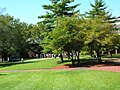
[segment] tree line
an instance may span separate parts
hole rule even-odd
[[[15,19],[15,18],[7,14],[8,15],[0,15],[0,56],[2,57],[2,61],[4,60],[6,61],[8,56],[9,57],[14,56],[22,58],[26,58],[30,57],[28,55],[28,51],[31,50],[37,52],[41,50],[41,48],[38,44],[39,39],[40,35],[40,30],[42,29],[42,25],[40,29],[38,25],[36,25],[30,24],[30,25],[24,22],[20,22],[20,20],[19,19]]]
[[[104,51],[109,51],[111,52],[116,48],[114,47],[119,48],[119,36],[116,30],[109,20],[111,18],[111,14],[107,9],[106,3],[102,0],[94,0],[96,1],[92,4],[90,4],[92,8],[92,9],[84,14],[80,14],[78,9],[77,11],[76,8],[81,4],[77,4],[72,6],[68,5],[75,1],[73,0],[51,0],[51,5],[43,5],[43,8],[49,11],[47,14],[38,17],[40,18],[44,18],[44,19],[41,23],[45,25],[46,31],[44,32],[45,36],[41,42],[41,46],[42,45],[44,49],[43,51],[46,53],[53,53],[60,54],[61,60],[63,63],[64,61],[63,60],[62,53],[67,52],[69,57],[71,58],[72,64],[74,64],[73,54],[75,54],[76,57],[78,61],[78,63],[80,63],[79,54],[85,47],[91,56],[95,56],[99,61],[101,64],[101,55],[103,52]]]
[[[75,1],[73,0],[50,0],[52,4],[48,5],[43,5],[43,8],[48,12],[44,15],[42,15],[37,18],[42,19],[42,21],[37,23],[37,25],[33,25],[31,24],[29,25],[23,22],[20,22],[19,19],[15,19],[12,17],[8,15],[0,15],[0,52],[3,58],[5,58],[14,54],[19,53],[20,57],[24,57],[24,58],[28,55],[26,55],[27,50],[32,50],[37,52],[46,53],[50,53],[59,54],[62,62],[64,62],[62,54],[66,51],[68,56],[71,60],[73,65],[74,63],[75,65],[75,61],[73,57],[74,55],[72,54],[76,54],[75,55],[76,60],[78,60],[78,65],[80,62],[80,55],[81,51],[86,50],[91,56],[95,56],[99,61],[101,64],[101,54],[105,54],[103,52],[109,51],[110,52],[119,48],[120,46],[120,41],[119,43],[120,37],[118,33],[117,34],[117,29],[113,26],[109,20],[111,16],[110,12],[106,10],[107,8],[106,3],[102,0],[95,0],[95,2],[91,5],[92,9],[84,14],[80,14],[79,10],[76,10],[76,8],[81,5],[80,4],[72,5],[70,4]]]

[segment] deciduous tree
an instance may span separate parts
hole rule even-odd
[[[111,26],[110,23],[106,21],[106,22],[101,18],[97,18],[97,17],[92,19],[88,19],[86,20],[86,24],[85,28],[86,26],[85,35],[86,33],[85,40],[85,45],[86,43],[89,47],[92,53],[94,50],[96,54],[96,56],[99,60],[100,63],[101,61],[101,51],[102,47],[104,47],[113,43],[114,33],[112,24]]]
[[[82,29],[80,25],[81,25],[82,21],[82,20],[78,18],[80,17],[73,16],[71,17],[58,18],[58,21],[56,22],[56,26],[53,30],[50,35],[51,35],[52,38],[51,45],[52,50],[59,53],[63,53],[64,51],[69,53],[70,54],[71,52],[71,57],[73,57],[73,52],[76,53],[77,53],[78,61],[78,63],[80,63],[79,59],[79,55],[80,51],[83,46],[84,40],[83,41],[84,34],[82,32],[83,29]],[[74,64],[74,62],[73,58],[71,59],[73,64]]]

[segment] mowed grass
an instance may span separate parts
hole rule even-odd
[[[23,63],[19,62],[12,62],[0,63],[0,70],[27,70],[36,69],[47,68],[51,68],[62,65],[68,64],[72,64],[71,61],[72,60],[68,60],[67,58],[64,58],[64,61],[66,62],[62,63],[61,62],[60,58],[55,58],[57,59],[53,58],[49,59],[51,58],[46,59],[48,58],[45,59],[29,59],[24,61]],[[94,60],[94,58],[89,57],[91,56],[85,55],[87,56],[82,56],[81,59],[81,61],[90,60]]]
[[[119,90],[120,88],[120,73],[111,72],[107,71],[95,71],[83,69],[78,69],[80,70],[41,70],[37,71],[17,72],[0,72],[0,90]],[[30,59],[32,60],[27,60],[23,62],[24,63],[18,62],[0,63],[0,70],[31,70],[43,68],[52,68],[61,65],[65,64],[69,64],[72,62],[68,61],[65,61],[65,63],[60,63],[60,59],[48,59],[40,60]],[[86,56],[88,57],[82,58],[84,60],[90,57]]]
[[[56,71],[49,70],[49,71],[31,72],[23,72],[5,73],[0,73],[0,90],[120,90],[120,73],[111,72],[101,71],[82,70],[71,70],[73,71],[61,70]]]
[[[55,58],[57,59],[53,58],[50,59],[49,57],[48,59],[46,58],[44,59],[31,59],[25,60],[25,61],[21,63],[22,62],[8,62],[0,63],[0,70],[25,70],[40,69],[47,68],[51,68],[62,65],[68,64],[72,64],[71,61],[72,60],[68,60],[67,58],[64,58],[64,61],[66,62],[62,63],[61,62],[60,58]],[[80,60],[81,62],[88,61],[93,61],[97,59],[90,57],[92,56],[87,55],[83,55],[83,57],[81,54]],[[108,57],[107,60],[109,59]]]
[[[0,70],[29,70],[34,69],[47,68],[52,68],[59,65],[57,62],[61,60],[57,59],[52,59],[54,58],[50,59],[42,59],[44,60],[39,59],[41,60],[37,59],[38,60],[35,59],[27,60],[22,63],[20,62],[14,62],[0,63]]]

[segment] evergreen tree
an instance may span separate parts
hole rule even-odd
[[[52,29],[51,28],[55,27],[55,22],[57,17],[60,16],[65,16],[63,15],[67,16],[65,15],[70,16],[71,16],[76,13],[80,11],[78,10],[79,11],[75,11],[75,8],[80,5],[78,4],[71,6],[68,5],[71,4],[73,1],[74,3],[74,0],[49,0],[51,1],[51,5],[43,5],[43,7],[44,9],[50,11],[46,13],[48,14],[40,16],[37,18],[41,18],[45,19],[42,21],[46,26],[47,24],[47,27],[48,31]]]
[[[86,12],[88,18],[91,18],[100,17],[100,18],[104,16],[104,18],[109,19],[111,15],[110,16],[109,11],[106,11],[107,7],[105,2],[102,0],[95,0],[95,3],[94,4],[90,4],[92,8],[93,9],[88,12]]]

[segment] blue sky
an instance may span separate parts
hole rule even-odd
[[[35,24],[39,21],[41,20],[37,18],[39,17],[37,16],[44,15],[46,11],[42,8],[42,5],[46,4],[50,4],[50,1],[48,0],[0,0],[0,7],[3,8],[5,7],[6,9],[7,10],[3,13],[8,13],[10,15],[15,16],[13,17],[18,18],[23,22],[25,22],[30,24],[31,23]],[[103,0],[105,1],[107,6],[108,6],[108,11],[109,9],[112,13],[112,15],[118,17],[116,16],[120,16],[120,0]],[[92,3],[95,1],[93,0],[74,0],[76,1],[72,4],[81,3],[81,5],[76,9],[80,9],[80,11],[82,14],[86,11],[88,11],[92,8],[90,6],[90,2]]]

